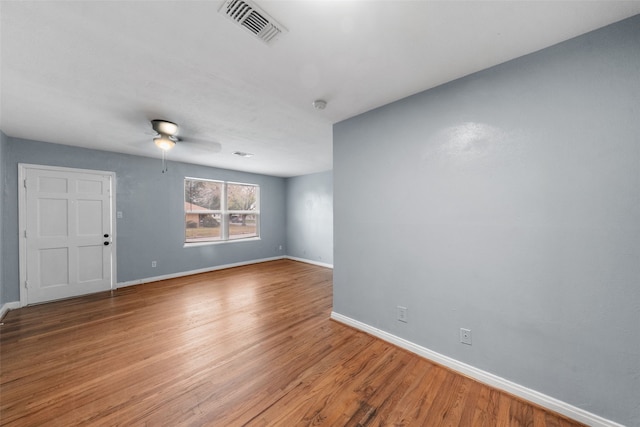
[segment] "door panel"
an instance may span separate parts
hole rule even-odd
[[[55,168],[50,170],[44,167],[25,167],[24,213],[20,216],[25,218],[24,251],[26,271],[26,302],[30,304],[64,298],[111,289],[114,269],[113,250],[112,175],[106,173]]]
[[[103,248],[99,246],[80,246],[78,249],[78,262],[79,266],[78,273],[78,281],[81,283],[100,280],[104,279],[104,265],[102,255]]]
[[[37,235],[41,237],[66,237],[68,234],[68,204],[67,200],[61,199],[50,199],[42,198],[37,201],[37,214],[38,224]]]
[[[46,248],[40,249],[37,253],[39,260],[39,265],[34,266],[38,269],[39,283],[42,289],[57,286],[63,286],[69,282],[69,259],[68,248]],[[38,283],[36,280],[34,283]]]
[[[103,205],[101,201],[91,200],[79,200],[77,203],[77,235],[83,237],[103,235],[103,225],[104,221],[103,214]]]

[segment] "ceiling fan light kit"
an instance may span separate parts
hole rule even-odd
[[[177,139],[176,135],[179,129],[178,125],[172,122],[161,120],[152,120],[151,123],[153,130],[159,135],[154,138],[154,144],[162,150],[162,173],[166,173],[168,170],[165,159],[165,152],[169,150],[175,146],[178,139]]]
[[[175,135],[177,134],[179,128],[177,124],[168,121],[162,120],[152,120],[151,123],[154,131],[160,135],[154,138],[154,142],[156,146],[165,151],[169,150],[175,146],[177,139]]]
[[[176,142],[170,137],[166,135],[160,135],[162,136],[155,137],[154,140],[155,145],[166,152],[175,146]]]

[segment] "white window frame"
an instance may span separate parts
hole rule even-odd
[[[211,179],[191,177],[185,177],[183,183],[183,202],[186,203],[186,181],[200,181],[217,183],[221,185],[220,200],[220,210],[186,210],[186,205],[183,214],[184,246],[192,246],[203,245],[260,240],[260,202],[260,187],[258,184],[230,181],[224,181]],[[201,238],[197,240],[187,240],[186,214],[209,214],[220,215],[220,236],[212,239]],[[256,187],[256,210],[228,210],[227,189],[227,185],[239,185]],[[247,237],[236,237],[230,238],[230,233],[229,235],[231,215],[244,215],[242,214],[254,215],[256,219],[256,235]]]
[[[224,196],[224,212],[223,217],[226,216],[223,220],[226,226],[225,235],[227,241],[239,241],[254,238],[260,238],[260,186],[257,184],[237,182],[230,182],[224,182],[223,194]],[[256,188],[256,210],[229,210],[227,204],[228,200],[227,195],[227,189],[228,185],[234,185],[251,186]],[[229,234],[229,230],[231,222],[231,215],[254,215],[256,218],[256,236],[230,238]]]

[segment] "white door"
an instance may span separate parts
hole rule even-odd
[[[21,265],[22,274],[21,303],[25,305],[82,295],[111,289],[115,274],[113,236],[114,230],[112,196],[114,173],[28,165],[21,165],[22,191],[20,219],[24,227],[22,236]]]

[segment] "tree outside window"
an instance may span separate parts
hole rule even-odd
[[[237,239],[249,237],[256,237],[258,233],[257,211],[258,203],[259,187],[255,185],[227,183],[227,207],[229,215],[229,239]]]
[[[234,183],[185,177],[185,242],[189,243],[213,241],[224,241],[259,237],[259,186],[254,184]]]

